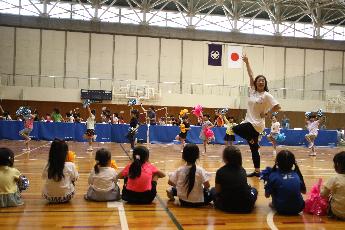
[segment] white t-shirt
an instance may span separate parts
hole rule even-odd
[[[94,115],[90,115],[92,116],[88,117],[87,122],[86,120],[87,128],[88,129],[95,129],[95,116]]]
[[[250,122],[258,133],[262,133],[265,127],[265,118],[261,118],[260,113],[266,113],[275,106],[279,104],[271,94],[265,91],[263,92],[258,92],[250,87],[249,91],[248,106],[245,122]]]
[[[119,122],[119,118],[115,116],[113,116],[113,124],[118,124]]]
[[[175,184],[176,186],[177,192],[177,196],[184,201],[196,203],[200,202],[204,202],[203,185],[203,183],[209,181],[211,175],[202,168],[198,166],[196,166],[195,180],[194,186],[188,197],[187,196],[187,186],[185,186],[185,180],[191,167],[192,166],[184,166],[180,167],[174,172],[172,172],[169,176],[169,180]]]
[[[280,124],[278,121],[274,123],[272,123],[271,128],[271,133],[279,133],[280,129]]]
[[[307,121],[307,127],[309,131],[309,134],[317,136],[318,134],[319,120],[318,120],[311,122],[312,121]]]
[[[331,195],[332,196],[331,203],[331,208],[333,213],[337,216],[341,218],[345,219],[345,174],[336,174],[328,179],[327,181],[324,185],[321,190],[321,195],[323,196],[327,196]]]
[[[74,186],[72,182],[76,181],[78,177],[78,173],[75,164],[71,162],[65,162],[65,166],[63,170],[64,177],[59,181],[58,182],[53,180],[54,179],[48,179],[48,167],[47,165],[43,171],[42,178],[45,182],[43,188],[43,193],[49,197],[63,197],[73,192],[74,190]]]
[[[106,192],[111,190],[115,188],[115,183],[117,182],[116,177],[117,179],[117,174],[114,168],[108,167],[99,167],[99,172],[97,175],[94,170],[94,168],[91,172],[89,176],[88,181],[89,185],[96,191],[102,192]]]

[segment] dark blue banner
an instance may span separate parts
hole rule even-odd
[[[220,66],[223,64],[221,63],[222,57],[222,45],[218,44],[208,44],[209,48],[208,57],[208,65],[215,66]]]

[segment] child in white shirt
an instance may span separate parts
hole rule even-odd
[[[209,180],[210,178],[210,173],[206,172],[202,167],[196,165],[196,160],[199,159],[199,149],[197,145],[193,144],[187,144],[183,150],[182,158],[187,164],[179,168],[174,172],[169,175],[169,179],[168,184],[173,186],[167,189],[167,194],[170,200],[174,200],[174,196],[178,197],[181,205],[184,206],[196,207],[208,204],[212,200],[208,190],[210,186]]]
[[[274,149],[273,152],[274,157],[276,154],[276,150],[277,142],[276,140],[280,132],[280,124],[277,120],[275,115],[272,115],[271,120],[271,130],[270,134],[267,135],[268,140],[272,143]]]
[[[42,179],[45,180],[42,193],[44,198],[51,203],[64,203],[70,201],[73,197],[75,192],[75,188],[74,183],[78,177],[78,173],[75,164],[71,162],[66,162],[68,151],[68,146],[66,142],[61,140],[55,139],[52,143],[50,148],[48,162],[44,170],[42,175]]]
[[[102,148],[97,150],[95,158],[96,162],[94,168],[91,172],[88,180],[89,188],[86,195],[83,197],[87,200],[98,201],[114,201],[120,199],[120,191],[119,187],[117,183],[117,174],[114,168],[111,167],[111,154],[109,150]]]

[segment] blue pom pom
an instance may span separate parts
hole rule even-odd
[[[305,117],[309,118],[311,116],[312,112],[305,112]]]
[[[226,114],[228,112],[228,108],[224,108],[220,110],[221,115],[222,114]]]
[[[128,104],[128,106],[131,106],[139,104],[138,100],[136,99],[129,99]]]
[[[29,188],[30,183],[28,179],[23,175],[22,174],[19,178],[19,179],[17,183],[18,188],[20,192]]]
[[[89,105],[93,102],[89,99],[85,99],[87,100],[83,101],[83,107],[85,108],[89,106],[91,106]]]
[[[23,116],[25,118],[30,118],[31,112],[31,110],[29,108],[21,106],[21,108],[20,106],[16,112],[16,115],[19,116]]]
[[[284,133],[280,133],[275,137],[277,138],[275,138],[277,142],[283,142],[284,141],[286,137]]]
[[[266,181],[264,182],[268,181],[269,177],[272,172],[272,168],[270,167],[266,167],[266,169],[262,170],[260,173],[260,179]]]

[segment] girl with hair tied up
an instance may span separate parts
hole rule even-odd
[[[120,190],[117,184],[117,174],[114,168],[111,167],[111,155],[110,151],[104,148],[100,148],[102,149],[97,150],[95,158],[96,162],[97,162],[94,167],[89,176],[88,182],[89,184],[89,188],[86,195],[83,197],[87,200],[96,201],[114,201],[120,199]]]
[[[266,198],[272,197],[272,203],[269,205],[273,208],[280,214],[287,215],[295,215],[302,211],[305,205],[305,203],[301,194],[301,193],[306,194],[306,188],[303,177],[298,166],[293,153],[287,150],[283,150],[278,153],[276,157],[276,161],[271,173],[269,175],[267,182],[265,186],[265,194]]]
[[[210,173],[206,172],[202,167],[196,165],[196,161],[198,160],[200,155],[198,146],[194,144],[188,144],[184,147],[182,157],[186,164],[170,174],[168,184],[173,186],[167,189],[167,195],[170,200],[174,200],[174,196],[178,196],[181,206],[196,207],[206,205],[212,200],[208,190],[210,186],[209,180],[210,178]]]
[[[133,162],[127,165],[120,173],[118,177],[120,179],[124,179],[124,184],[122,192],[122,199],[130,203],[143,204],[147,204],[151,203],[155,197],[157,192],[156,190],[158,178],[162,178],[166,175],[158,169],[148,161],[149,159],[149,151],[146,147],[142,146],[138,146],[133,149],[133,156],[132,158]]]

